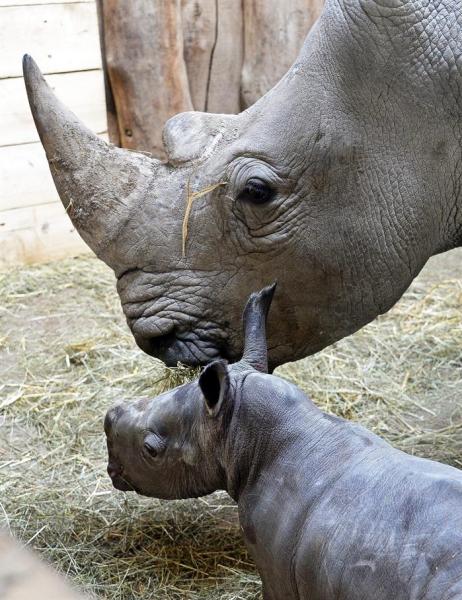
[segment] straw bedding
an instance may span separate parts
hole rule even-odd
[[[242,543],[234,504],[224,492],[194,501],[163,502],[114,491],[105,473],[105,448],[101,422],[108,405],[121,398],[130,399],[178,384],[194,375],[187,369],[168,370],[136,349],[122,316],[110,271],[94,258],[81,258],[48,265],[9,270],[0,275],[0,523],[36,549],[90,596],[115,599],[251,599],[260,597],[260,581]],[[280,368],[277,373],[296,382],[325,410],[361,422],[408,452],[441,460],[462,467],[462,416],[460,407],[462,359],[462,285],[459,270],[438,275],[439,267],[430,266],[392,311],[344,341],[312,357]]]

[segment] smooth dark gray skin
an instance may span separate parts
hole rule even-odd
[[[252,297],[247,315],[246,353],[240,362],[230,366],[219,360],[206,367],[199,379],[153,399],[122,405],[108,411],[105,423],[109,453],[108,470],[117,489],[134,490],[143,495],[169,499],[201,496],[218,489],[226,490],[238,504],[239,517],[245,540],[262,578],[264,600],[462,600],[462,472],[451,467],[403,453],[359,425],[328,415],[317,408],[298,388],[282,379],[256,370],[263,368],[264,320],[260,294]],[[159,451],[154,459],[142,447],[146,440]],[[248,325],[261,310],[257,328]]]
[[[30,57],[25,57],[24,72],[31,108],[60,197],[78,231],[96,254],[114,270],[124,314],[140,348],[168,363],[202,364],[221,356],[236,361],[242,350],[240,310],[250,292],[277,278],[281,286],[269,325],[269,367],[306,356],[351,333],[390,308],[398,300],[430,256],[462,245],[461,147],[462,127],[462,14],[459,0],[327,0],[324,12],[308,36],[296,62],[279,84],[248,110],[236,116],[186,112],[169,120],[163,132],[168,163],[107,145],[90,132],[53,95]],[[250,177],[257,177],[272,185],[278,194],[269,204],[256,206],[237,198]],[[192,192],[220,182],[225,183],[193,204],[185,257],[182,253],[182,228],[188,183]]]

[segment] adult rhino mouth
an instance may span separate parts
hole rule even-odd
[[[210,299],[202,273],[179,271],[169,273],[145,271],[136,269],[124,273],[118,278],[117,287],[127,322],[138,345],[144,352],[161,360],[169,367],[173,367],[180,363],[192,367],[205,365],[218,357],[230,359],[230,330],[228,320],[217,319],[210,308]]]
[[[202,337],[192,331],[179,334],[173,329],[172,332],[163,335],[144,337],[135,334],[135,340],[138,345],[144,352],[161,360],[169,367],[175,367],[179,363],[192,367],[202,366],[217,358],[228,358],[228,353],[223,344],[220,344],[213,340]]]

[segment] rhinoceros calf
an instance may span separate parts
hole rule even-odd
[[[198,381],[184,385],[153,399],[117,406],[108,412],[105,422],[109,455],[108,471],[116,488],[165,499],[197,497],[223,488],[237,501],[242,531],[262,578],[264,600],[449,600],[462,599],[462,473],[451,467],[405,454],[362,427],[322,412],[296,386],[265,372],[267,367],[265,321],[274,288],[267,288],[249,299],[245,313],[245,350],[241,361],[230,366],[225,361],[215,361],[205,368]]]

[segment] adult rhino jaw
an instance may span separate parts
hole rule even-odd
[[[23,72],[31,111],[42,143],[44,147],[56,188],[66,210],[79,233],[92,250],[107,263],[111,264],[110,247],[129,217],[131,207],[135,201],[144,195],[160,163],[143,155],[120,149],[106,143],[83,125],[78,118],[57,99],[32,57],[26,54],[23,58]]]

